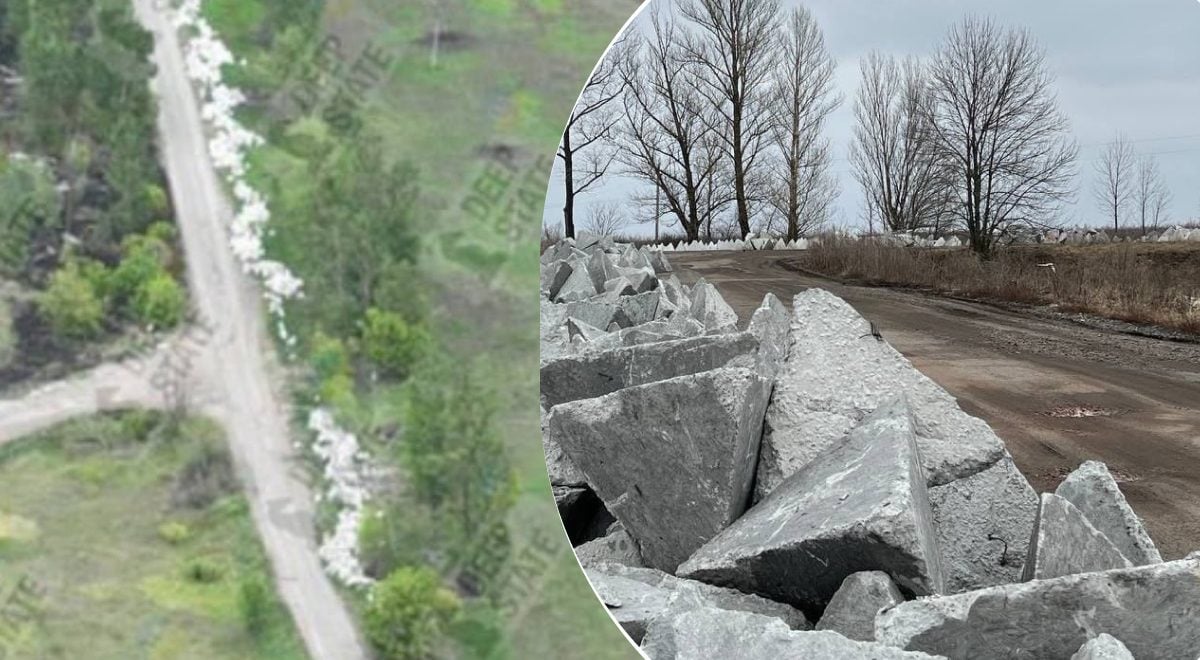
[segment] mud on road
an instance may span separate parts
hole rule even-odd
[[[1165,559],[1178,559],[1200,548],[1200,345],[1132,335],[987,305],[892,289],[845,285],[789,270],[787,252],[672,253],[669,258],[685,285],[702,277],[715,285],[745,323],[768,291],[789,305],[795,294],[811,287],[824,288],[848,301],[863,316],[876,323],[886,341],[905,355],[916,367],[956,397],[964,410],[987,421],[1006,443],[1017,464],[1038,492],[1050,491],[1083,460],[1096,459],[1108,464],[1133,508],[1143,518]]]

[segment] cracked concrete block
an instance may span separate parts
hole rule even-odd
[[[679,566],[678,575],[748,592],[797,606],[813,619],[818,616],[850,573],[882,569],[903,589],[914,596],[943,593],[944,580],[909,410],[902,398],[883,406],[856,427],[847,440],[784,481],[778,488]]]
[[[930,504],[946,577],[947,594],[1020,581],[1038,508],[1038,496],[1005,451],[1004,457],[983,471],[928,490]]]
[[[761,433],[761,419],[770,390],[767,380],[747,369],[720,369],[620,390],[602,397],[580,400],[555,406],[550,413],[550,432],[613,514],[639,543],[647,565],[669,572],[746,510]]]
[[[548,299],[554,299],[557,295],[572,273],[573,269],[569,263],[565,261],[557,261],[543,268],[541,272],[541,289]]]
[[[881,571],[864,571],[847,576],[825,609],[816,627],[817,630],[832,630],[850,639],[862,641],[875,641],[874,630],[875,618],[880,610],[904,602],[904,598],[888,574]]]
[[[603,602],[609,607],[610,613],[634,640],[640,642],[648,624],[670,612],[680,612],[701,607],[713,607],[725,612],[748,612],[777,621],[787,629],[808,630],[811,626],[802,613],[792,607],[755,596],[698,582],[678,578],[654,569],[631,567],[614,563],[585,567],[585,573]]]
[[[895,647],[973,660],[1068,658],[1091,638],[1104,632],[1122,641],[1134,657],[1189,660],[1200,655],[1200,626],[1194,624],[1200,608],[1200,552],[1185,560],[992,587],[967,593],[909,601],[879,614],[876,621],[877,639]]]
[[[611,563],[619,564],[632,567],[643,567],[644,563],[636,540],[621,527],[617,525],[615,530],[602,537],[583,544],[575,548],[576,555],[581,565],[585,568]]]
[[[954,398],[913,367],[900,353],[870,335],[869,323],[845,302],[824,290],[810,289],[794,297],[789,348],[764,425],[764,450],[756,496],[763,497],[782,480],[841,441],[864,418],[884,402],[903,392],[910,402],[924,469],[933,487],[985,470],[1004,456],[1004,445],[984,422],[961,411]]]
[[[1106,465],[1096,461],[1086,461],[1063,481],[1056,490],[1056,494],[1070,501],[1087,519],[1093,526],[1107,537],[1133,565],[1143,565],[1162,562],[1162,558],[1153,541],[1139,518],[1129,505]]]
[[[1074,505],[1064,498],[1051,493],[1043,493],[1024,569],[1024,580],[1041,580],[1082,573],[1088,573],[1132,566],[1111,541],[1095,528]]]
[[[726,335],[697,337],[558,357],[543,362],[540,370],[541,398],[547,409],[566,402],[602,396],[626,388],[730,366],[752,367],[758,343],[756,338],[747,332]]]
[[[595,296],[598,292],[585,265],[578,263],[573,267],[571,275],[567,279],[555,295],[550,298],[555,302],[562,303],[583,301]]]

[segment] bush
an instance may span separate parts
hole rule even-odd
[[[372,509],[364,512],[359,532],[359,555],[365,571],[371,577],[382,579],[403,565],[419,565],[437,561],[444,552],[441,540],[440,525],[421,504],[402,499],[388,504],[386,509]]]
[[[369,604],[364,619],[366,634],[381,656],[390,660],[422,659],[430,656],[442,636],[461,610],[461,603],[454,593],[443,587],[436,572],[424,567],[404,567],[395,571],[373,587]]]
[[[271,609],[271,596],[269,588],[264,579],[259,576],[250,576],[242,579],[239,587],[239,608],[243,623],[248,633],[256,637],[266,630]]]
[[[216,564],[206,559],[199,558],[191,561],[185,569],[185,574],[186,578],[193,582],[201,584],[212,584],[220,581],[224,574],[224,570]]]
[[[207,508],[222,496],[236,492],[239,488],[234,473],[232,461],[226,449],[216,441],[205,441],[197,448],[176,476],[172,492],[172,502],[174,506],[196,509]]]
[[[402,378],[406,376],[413,365],[425,352],[429,344],[429,336],[423,327],[411,325],[399,314],[377,309],[368,309],[364,322],[362,338],[364,354],[385,377]]]
[[[180,285],[168,273],[160,272],[150,279],[142,283],[136,291],[132,303],[132,308],[135,319],[139,322],[157,329],[168,329],[177,326],[182,320],[186,310],[186,297]]]
[[[164,255],[162,250],[169,249],[159,241],[137,236],[135,240],[126,241],[122,259],[111,275],[111,294],[121,303],[131,301],[143,285],[164,272]]]
[[[41,314],[47,319],[56,335],[67,339],[80,340],[93,338],[100,333],[105,312],[103,303],[96,293],[92,285],[81,273],[77,265],[69,262],[53,274],[48,289],[38,298],[38,307]]]
[[[335,376],[345,375],[349,373],[349,356],[344,344],[340,339],[328,336],[321,332],[317,332],[312,342],[309,361],[318,379],[324,381]]]
[[[13,326],[10,305],[4,300],[0,298],[0,368],[7,366],[15,358],[17,350],[17,338]]]
[[[178,545],[189,539],[191,535],[191,531],[187,525],[176,521],[169,521],[159,526],[158,531],[159,537],[170,545]]]

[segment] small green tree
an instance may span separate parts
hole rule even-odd
[[[165,272],[165,261],[170,248],[158,240],[141,236],[137,236],[126,240],[121,261],[113,271],[110,279],[111,293],[118,303],[129,303],[144,285]]]
[[[157,329],[169,329],[178,325],[186,312],[186,297],[180,285],[167,273],[159,272],[150,279],[142,283],[135,292],[132,307],[136,320]]]
[[[430,657],[441,637],[460,612],[462,604],[455,594],[443,586],[437,573],[425,567],[403,567],[395,571],[373,587],[370,602],[365,615],[365,628],[367,636],[383,658],[390,660],[420,660]]]
[[[80,272],[78,266],[72,262],[68,262],[52,275],[49,287],[38,299],[39,311],[49,322],[55,334],[66,339],[82,340],[94,337],[101,331],[104,314],[104,306],[91,284]]]
[[[363,323],[362,336],[363,351],[372,364],[376,366],[383,375],[394,378],[403,378],[408,374],[412,367],[426,351],[430,343],[428,334],[422,326],[408,323],[403,317],[396,313],[372,308],[368,310]]]
[[[268,625],[271,607],[271,594],[270,589],[263,578],[259,576],[248,576],[241,579],[239,586],[239,608],[243,624],[250,635],[256,637],[262,634],[266,629]]]

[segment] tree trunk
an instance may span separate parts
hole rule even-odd
[[[570,142],[570,130],[563,133],[562,159],[564,163],[564,186],[565,198],[563,210],[564,214],[564,238],[575,238],[574,211],[574,198],[575,194],[573,178],[573,155]]]

